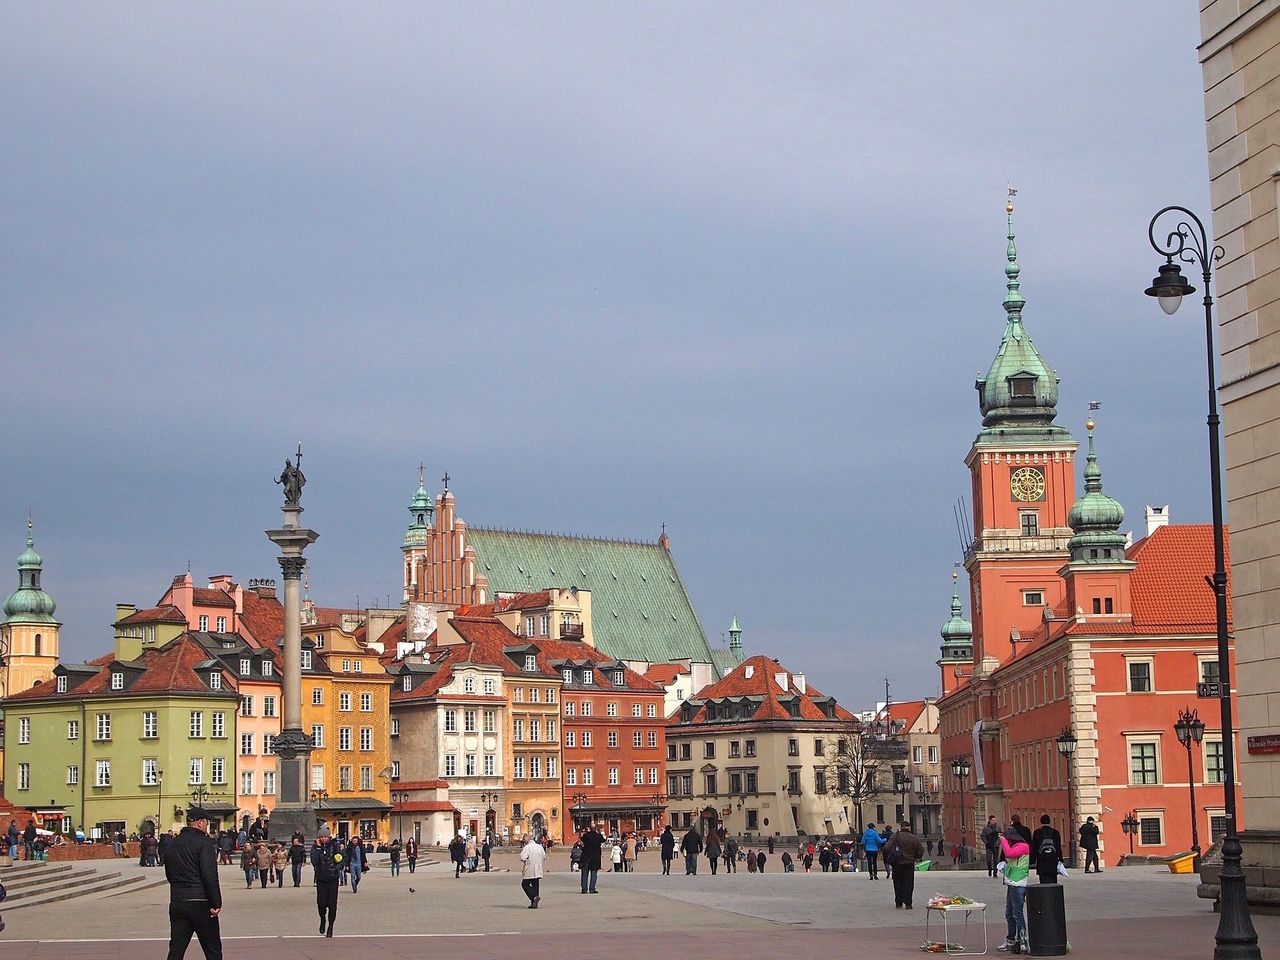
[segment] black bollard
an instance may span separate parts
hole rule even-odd
[[[1028,885],[1026,893],[1027,923],[1029,954],[1033,956],[1064,956],[1067,952],[1067,938],[1064,891],[1063,886],[1056,884]]]

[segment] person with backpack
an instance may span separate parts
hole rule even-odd
[[[1002,863],[997,867],[1006,887],[1006,909],[1007,935],[998,947],[999,951],[1019,951],[1026,942],[1025,898],[1030,859],[1030,846],[1017,829],[1017,825],[1011,822],[1002,835],[1001,844]]]
[[[328,826],[322,826],[310,854],[310,859],[313,866],[321,933],[331,939],[337,911],[339,879],[344,870],[344,855],[341,841],[332,837]]]
[[[725,869],[726,873],[736,873],[736,867],[739,849],[737,840],[732,836],[728,836],[725,841],[724,846]]]
[[[1001,828],[995,816],[991,815],[980,836],[986,850],[987,866],[987,873],[989,877],[996,877],[996,866],[999,860],[999,844],[1001,832]]]
[[[893,883],[896,909],[913,909],[913,900],[916,866],[924,857],[924,848],[919,838],[913,834],[909,823],[903,822],[900,829],[886,844],[884,857],[886,865],[890,871]]]
[[[1033,835],[1031,844],[1032,860],[1041,884],[1057,884],[1058,866],[1062,861],[1062,840],[1060,832],[1050,825],[1050,818],[1047,814],[1040,817],[1040,826]]]
[[[863,847],[866,855],[868,873],[871,880],[878,880],[878,854],[882,844],[882,837],[875,829],[874,823],[869,823],[864,832],[862,838]]]

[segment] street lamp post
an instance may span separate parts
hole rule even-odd
[[[408,801],[409,795],[407,791],[392,791],[391,797],[392,801],[396,808],[397,820],[397,836],[403,843],[403,804]]]
[[[486,804],[486,832],[490,834],[496,833],[496,821],[494,816],[495,812],[494,805],[499,801],[500,797],[499,792],[495,791],[482,791],[479,796],[481,803]]]
[[[1129,838],[1130,854],[1133,855],[1134,840],[1140,825],[1136,817],[1136,811],[1130,811],[1121,823],[1122,829]]]
[[[1216,390],[1215,351],[1211,289],[1213,264],[1226,255],[1222,247],[1211,243],[1202,221],[1191,211],[1181,206],[1167,206],[1153,215],[1148,231],[1151,248],[1166,258],[1146,294],[1157,298],[1165,314],[1172,315],[1180,305],[1182,297],[1195,292],[1173,260],[1199,265],[1202,271],[1208,383],[1208,410],[1209,458],[1215,570],[1210,584],[1214,592],[1220,687],[1219,694],[1222,732],[1224,804],[1226,834],[1222,846],[1223,865],[1220,873],[1219,918],[1214,955],[1217,960],[1250,960],[1261,957],[1257,935],[1250,918],[1242,862],[1243,852],[1237,829],[1234,750],[1234,730],[1231,694],[1225,553],[1219,419]],[[1165,214],[1171,214],[1177,223],[1163,243],[1157,242],[1156,224]]]
[[[1193,864],[1195,870],[1199,872],[1201,857],[1201,849],[1198,838],[1198,828],[1195,798],[1195,779],[1193,765],[1193,745],[1203,741],[1205,723],[1198,718],[1198,710],[1185,708],[1179,712],[1178,720],[1174,723],[1174,729],[1180,743],[1186,748],[1188,764],[1188,780],[1190,796],[1190,813],[1192,844],[1191,849],[1194,855]]]
[[[965,853],[967,821],[964,797],[964,788],[971,769],[971,761],[969,757],[963,756],[952,760],[952,772],[959,782],[960,800],[960,837],[958,862],[964,863],[966,859]]]
[[[660,792],[655,792],[651,797],[652,802],[658,811],[655,817],[654,828],[657,829],[658,824],[662,819],[662,814],[668,799],[667,795]],[[737,809],[741,810],[743,803],[740,801]]]
[[[1068,852],[1067,862],[1070,867],[1075,867],[1075,842],[1076,830],[1075,825],[1076,817],[1074,809],[1073,796],[1072,760],[1077,746],[1077,738],[1069,725],[1057,738],[1057,746],[1060,753],[1066,760],[1067,766],[1067,792]]]
[[[584,792],[580,791],[572,795],[570,799],[573,801],[573,814],[575,822],[575,829],[578,829],[578,822],[583,816],[583,812],[586,804],[589,799],[589,795]]]

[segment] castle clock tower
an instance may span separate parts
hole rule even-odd
[[[975,539],[964,563],[970,579],[975,671],[982,672],[1007,659],[1020,639],[1030,639],[1041,630],[1046,607],[1059,608],[1064,600],[1064,586],[1058,572],[1069,559],[1069,542],[1073,533],[1067,518],[1075,499],[1073,460],[1078,445],[1065,428],[1055,423],[1059,379],[1033,344],[1023,324],[1018,262],[1012,220],[1013,202],[1008,203],[1007,292],[1003,302],[1007,322],[1000,346],[987,375],[975,381],[984,423],[965,460],[971,472]]]

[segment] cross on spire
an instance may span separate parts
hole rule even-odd
[[[447,491],[449,482],[451,478],[450,474],[446,471],[442,478],[442,482],[444,487],[444,490]]]
[[[425,464],[420,461],[419,468],[419,474],[420,486],[424,485],[425,469]]]

